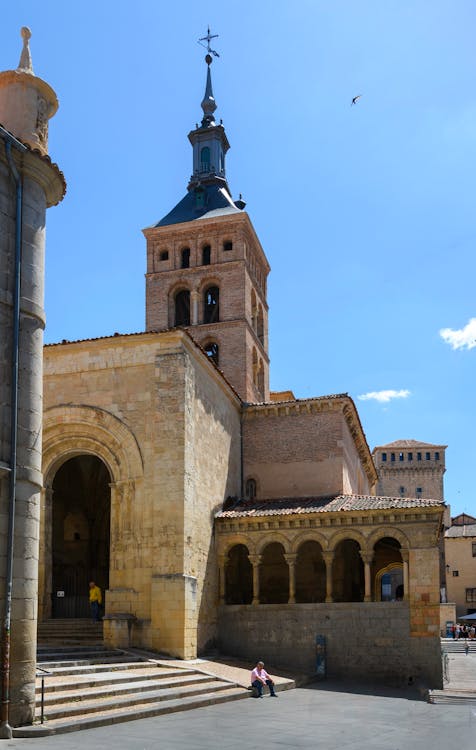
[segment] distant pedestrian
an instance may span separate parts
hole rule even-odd
[[[262,661],[258,661],[256,666],[251,673],[251,684],[256,690],[258,694],[256,697],[263,698],[263,686],[268,685],[270,692],[270,697],[278,697],[274,689],[274,682],[264,668],[264,664]]]
[[[99,622],[101,618],[100,615],[100,607],[102,603],[102,595],[101,590],[94,581],[89,581],[89,599],[91,611],[92,618],[94,622]]]
[[[466,639],[464,648],[466,656],[468,655],[469,651],[469,644],[467,640]]]

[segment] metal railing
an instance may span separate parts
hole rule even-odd
[[[37,667],[36,677],[41,677],[41,691],[40,714],[40,719],[42,725],[44,722],[44,684],[45,676],[50,676],[53,674],[44,669]]]

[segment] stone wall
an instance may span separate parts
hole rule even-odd
[[[199,646],[216,638],[217,566],[212,542],[214,512],[220,508],[228,495],[238,495],[240,487],[239,401],[220,374],[184,332],[177,330],[160,334],[148,333],[49,346],[45,350],[45,441],[44,450],[45,494],[42,515],[41,550],[41,599],[45,618],[51,591],[51,531],[52,485],[56,471],[68,458],[86,453],[95,455],[104,462],[111,476],[111,548],[109,589],[106,596],[105,634],[108,642],[114,644],[114,614],[138,618],[131,631],[134,645],[152,647],[186,659],[195,657]]]
[[[315,675],[316,658],[315,639],[317,635],[325,635],[327,650],[327,675],[331,678],[404,686],[410,684],[435,688],[442,686],[442,673],[439,637],[410,637],[409,607],[406,602],[373,602],[365,603],[269,605],[249,606],[237,605],[221,607],[219,613],[219,645],[223,653],[250,660],[250,666],[260,659],[271,665],[288,669],[311,676]]]

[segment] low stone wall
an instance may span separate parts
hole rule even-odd
[[[405,602],[372,602],[364,603],[270,605],[249,606],[245,605],[221,606],[219,613],[219,646],[223,653],[249,659],[250,665],[258,659],[285,668],[313,676],[316,670],[316,635],[325,635],[327,650],[327,676],[396,685],[414,684],[433,688],[442,687],[442,674],[440,642],[438,637],[410,637],[409,605]]]

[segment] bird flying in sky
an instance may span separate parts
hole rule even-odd
[[[360,99],[362,95],[358,95],[354,97],[353,97],[351,102],[351,106],[356,104],[359,99]]]

